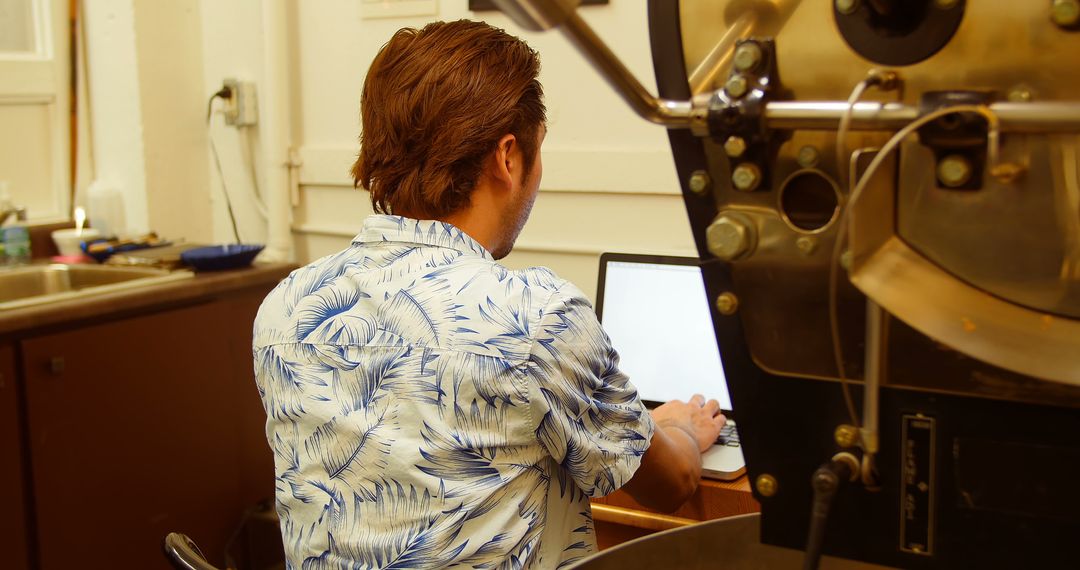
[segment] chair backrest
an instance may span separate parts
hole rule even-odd
[[[183,534],[174,532],[167,535],[164,540],[163,549],[172,566],[177,570],[222,570],[207,562],[204,556],[192,539]]]

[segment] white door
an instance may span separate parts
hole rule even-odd
[[[71,184],[71,88],[69,0],[0,0],[0,187],[5,185],[15,205],[26,206],[31,220],[42,222],[69,219]]]

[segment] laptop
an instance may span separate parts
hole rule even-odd
[[[728,422],[715,444],[703,454],[703,476],[720,480],[734,480],[745,473],[746,467],[734,421],[734,412],[715,335],[698,258],[630,254],[604,253],[600,259],[596,312],[620,358],[620,367],[629,377],[647,407],[652,408],[674,399],[686,401],[695,393],[719,401]]]

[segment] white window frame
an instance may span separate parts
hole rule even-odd
[[[22,105],[45,106],[50,118],[50,137],[53,199],[49,210],[28,211],[32,223],[44,223],[69,220],[71,208],[71,81],[69,0],[31,0],[35,34],[35,50],[22,52],[0,52],[0,105]]]

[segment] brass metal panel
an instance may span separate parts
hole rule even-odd
[[[899,238],[893,237],[880,247],[852,277],[855,284],[891,313],[898,315],[914,328],[933,338],[947,338],[950,346],[991,364],[1044,379],[1080,385],[1080,367],[1076,364],[1080,353],[1080,322],[1031,311],[983,292],[957,279],[920,255]]]
[[[990,293],[1036,310],[1065,316],[1080,317],[1080,181],[1076,180],[1076,137],[1052,137],[1016,134],[1003,149],[1004,156],[1028,162],[1028,168],[1020,184],[1003,184],[987,176],[981,190],[951,190],[938,187],[930,151],[915,142],[908,143],[902,153],[901,183],[897,190],[898,232],[913,248],[957,277]]]
[[[757,234],[757,247],[748,257],[734,263],[733,279],[740,302],[739,312],[753,357],[760,367],[774,373],[835,379],[837,372],[830,341],[827,303],[829,258],[833,250],[837,233],[837,220],[816,231],[800,230],[786,221],[780,209],[778,188],[793,174],[805,170],[794,158],[802,147],[812,146],[820,153],[815,169],[835,180],[834,135],[822,132],[798,132],[781,148],[781,154],[774,167],[774,190],[746,193],[738,192],[725,185],[718,192],[722,210],[740,212],[753,220]],[[862,350],[864,302],[861,294],[845,280],[841,280],[839,304],[846,372],[849,377],[858,378],[862,376]],[[715,143],[709,143],[710,170],[723,181],[730,177],[727,161],[718,155]],[[811,241],[809,251],[800,248],[800,239]]]
[[[933,275],[956,296],[940,319],[955,320],[957,307],[982,307],[991,300],[996,314],[1017,318],[1009,336],[1010,321],[985,316],[1002,327],[999,336],[967,333],[939,325],[915,300],[938,294],[924,284],[908,291],[909,301],[884,303],[866,276],[858,287],[913,327],[957,350],[1014,371],[1071,383],[1068,367],[1079,368],[1080,352],[1062,352],[1068,341],[1037,334],[1051,344],[1030,353],[1058,360],[1052,365],[1022,354],[1034,341],[1018,343],[1017,338],[1049,317],[1060,335],[1073,325],[1062,317],[1080,317],[1080,211],[1075,144],[1073,135],[1007,134],[1001,151],[1006,159],[1030,165],[1026,175],[1010,186],[987,177],[982,191],[955,192],[936,189],[934,156],[912,138],[899,150],[898,166],[880,174],[863,199],[877,202],[873,211],[861,208],[862,233],[872,229],[870,242],[853,244],[858,267],[876,252],[886,234],[899,233],[911,253],[891,262],[913,264],[910,269],[892,268],[900,274]],[[817,252],[808,256],[791,246],[802,234],[783,222],[777,207],[778,184],[795,170],[794,160],[801,146],[813,143],[822,152],[818,168],[837,179],[834,133],[797,131],[781,149],[773,171],[774,187],[749,194],[731,189],[729,163],[719,144],[705,144],[719,207],[753,214],[759,231],[757,251],[733,264],[741,315],[753,357],[764,369],[798,375],[834,376],[825,305],[829,257],[835,238],[835,223],[816,234]],[[1014,2],[1006,0],[969,0],[957,35],[939,53],[922,62],[897,69],[903,80],[902,94],[868,91],[864,99],[917,106],[923,93],[942,90],[990,90],[1002,100],[1023,90],[1034,102],[1075,101],[1080,91],[1080,33],[1063,31],[1050,21],[1050,2]],[[688,74],[699,67],[742,15],[753,10],[756,22],[747,35],[775,37],[780,80],[796,101],[842,101],[875,64],[856,54],[838,34],[829,0],[786,2],[779,0],[681,0],[683,49]],[[862,317],[858,293],[845,283],[840,292],[841,321],[849,325]],[[847,148],[881,147],[889,131],[849,133]],[[861,361],[861,333],[847,325],[842,329],[845,357]],[[1007,343],[1015,349],[990,350],[990,339]],[[889,294],[899,294],[894,286],[885,283]],[[849,375],[859,370],[852,360]]]

